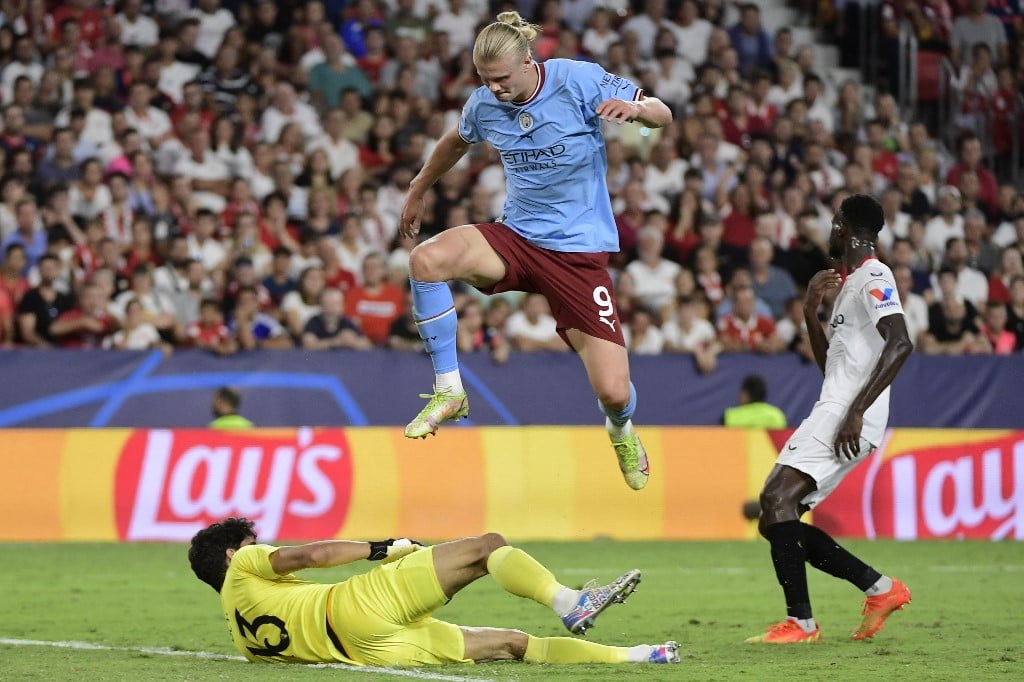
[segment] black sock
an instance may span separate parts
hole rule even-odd
[[[840,545],[826,533],[817,527],[803,523],[803,541],[807,560],[813,567],[830,575],[847,581],[858,587],[861,591],[865,591],[881,578],[881,574],[863,562]]]
[[[771,546],[771,555],[778,581],[783,589],[787,605],[787,612],[790,617],[801,619],[811,619],[812,615],[807,582],[805,562],[807,557],[803,542],[803,528],[800,521],[794,520],[772,524],[766,527],[765,534]]]

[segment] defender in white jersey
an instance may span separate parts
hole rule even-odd
[[[875,255],[875,242],[885,220],[879,203],[868,195],[854,195],[843,201],[834,218],[830,238],[830,256],[840,262],[845,278],[832,268],[815,274],[809,285],[804,311],[815,359],[825,375],[820,397],[809,415],[787,441],[761,492],[760,533],[769,541],[775,571],[786,598],[788,618],[768,628],[766,633],[746,641],[778,644],[821,641],[820,629],[813,618],[808,591],[805,563],[851,583],[866,593],[861,624],[852,632],[852,639],[870,638],[881,629],[887,617],[910,601],[910,592],[900,580],[883,575],[841,547],[822,530],[800,521],[800,516],[820,502],[836,488],[846,474],[881,443],[888,418],[890,385],[912,349],[893,274]],[[816,314],[827,291],[840,287],[828,325],[832,335],[828,337]]]

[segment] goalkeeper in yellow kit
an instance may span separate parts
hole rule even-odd
[[[566,637],[540,638],[512,629],[462,627],[433,618],[432,614],[465,586],[489,573],[504,590],[554,609],[570,632],[582,635],[607,606],[624,601],[640,581],[640,571],[629,571],[611,584],[572,590],[557,582],[551,572],[522,550],[510,546],[495,532],[427,547],[405,539],[368,542],[333,540],[283,547],[257,544],[253,523],[247,519],[230,518],[199,531],[192,540],[188,556],[195,575],[218,592],[235,646],[251,661],[305,663],[346,663],[356,665],[418,665],[519,660],[536,663],[679,663],[678,644],[673,642],[652,646],[614,647]],[[292,575],[295,570],[338,566],[363,559],[382,561],[381,566],[333,585],[311,582]]]

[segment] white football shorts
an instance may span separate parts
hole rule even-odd
[[[859,457],[851,461],[837,461],[834,452],[834,442],[838,427],[845,414],[817,406],[793,433],[780,452],[777,463],[796,469],[812,477],[817,485],[817,489],[802,499],[801,503],[812,508],[826,498],[855,466],[872,452],[876,446],[861,437]]]

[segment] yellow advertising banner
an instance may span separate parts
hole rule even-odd
[[[257,429],[241,431],[138,429],[0,430],[0,541],[115,540],[140,541],[185,541],[206,524],[230,515],[254,519],[262,540],[294,540],[409,536],[433,541],[496,531],[515,539],[739,539],[753,537],[755,529],[741,514],[742,503],[755,498],[788,432],[678,427],[642,429],[652,472],[649,485],[639,493],[624,486],[605,432],[601,427],[549,427],[452,427],[436,438],[411,442],[397,429]],[[972,537],[975,531],[994,538],[1024,537],[1024,434],[1015,432],[896,430],[816,512],[816,521],[841,535],[865,537]]]

